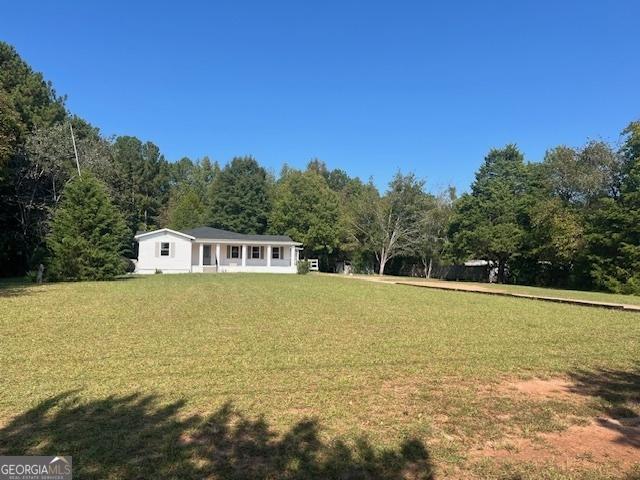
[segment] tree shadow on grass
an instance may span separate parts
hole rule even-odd
[[[0,298],[5,297],[10,297],[17,296],[25,294],[30,294],[33,290],[30,288],[36,285],[25,278],[0,278]]]
[[[619,370],[602,368],[595,370],[578,370],[569,374],[575,384],[571,390],[582,395],[593,397],[598,400],[598,407],[607,418],[599,419],[599,423],[608,428],[615,430],[619,433],[619,443],[625,443],[640,448],[640,363],[633,368],[629,370]]]
[[[25,277],[20,278],[14,278],[0,279],[0,298],[13,297],[25,295],[32,295],[43,291],[37,287],[59,283],[85,283],[80,281],[76,282],[47,282],[40,284],[35,283],[29,280]],[[102,280],[105,282],[117,282],[135,280],[141,280],[141,276],[128,275],[116,277],[110,280]]]
[[[183,402],[162,405],[155,396],[132,395],[82,402],[74,391],[44,401],[32,409],[14,418],[0,430],[0,455],[73,455],[74,473],[80,478],[151,478],[298,479],[317,478],[340,479],[434,479],[429,453],[423,443],[416,439],[404,441],[398,449],[377,449],[364,437],[351,442],[336,438],[328,441],[320,435],[321,427],[316,419],[303,419],[282,434],[274,430],[263,417],[248,417],[231,403],[225,404],[208,417],[182,414]]]

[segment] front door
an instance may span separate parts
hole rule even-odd
[[[203,265],[208,266],[212,265],[211,264],[211,245],[204,245],[203,248]]]

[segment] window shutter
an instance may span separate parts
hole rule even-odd
[[[264,257],[264,246],[261,246],[260,249],[260,259],[263,259]]]
[[[175,257],[175,242],[171,242],[170,245],[170,257],[173,258]]]
[[[231,246],[229,245],[227,245],[227,255],[226,253],[227,258],[231,258]]]
[[[155,242],[155,257],[159,257],[160,249],[160,242]]]

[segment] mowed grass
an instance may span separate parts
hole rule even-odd
[[[208,435],[231,434],[230,426],[210,427],[223,417],[236,425],[251,425],[256,438],[242,458],[251,458],[258,442],[262,448],[257,464],[273,477],[332,476],[342,468],[371,470],[397,464],[400,473],[410,457],[402,441],[420,442],[422,459],[444,475],[487,475],[486,463],[480,473],[470,452],[488,440],[499,441],[514,432],[524,435],[560,430],[593,414],[602,401],[580,405],[500,395],[500,384],[518,378],[556,376],[596,370],[635,371],[640,353],[640,314],[474,294],[431,290],[316,275],[194,275],[133,277],[111,282],[64,283],[39,286],[6,285],[0,292],[0,358],[2,394],[0,398],[0,453],[67,449],[84,476],[127,478],[139,470],[167,477],[199,478],[204,470],[211,478],[241,477],[231,461],[194,472],[184,458],[204,464],[192,441],[207,426]],[[308,455],[265,467],[264,459],[275,438],[297,430],[305,419],[313,419],[315,445],[322,441],[324,463],[306,464]],[[590,475],[606,478],[615,471],[599,465]],[[144,444],[166,452],[162,470],[158,470],[157,453]],[[361,449],[360,439],[382,457],[373,457]],[[547,466],[552,475],[572,475],[553,465]],[[334,450],[337,438],[355,450]],[[206,423],[187,422],[213,414]],[[509,422],[496,422],[496,416],[509,416]],[[296,450],[288,443],[277,452]],[[243,419],[259,419],[259,426]]]

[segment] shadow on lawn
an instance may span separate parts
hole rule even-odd
[[[57,283],[86,283],[84,282],[46,282],[42,284],[38,284],[30,281],[25,277],[21,278],[16,278],[0,279],[0,298],[7,297],[12,297],[24,295],[31,295],[43,291],[38,288],[44,285],[49,285]],[[135,280],[139,280],[143,277],[134,275],[124,275],[108,280],[104,280],[104,282],[118,282]]]
[[[0,455],[24,454],[43,455],[63,454],[73,456],[74,472],[79,478],[192,478],[259,479],[276,478],[295,479],[314,478],[363,479],[434,478],[429,452],[419,440],[406,440],[397,451],[375,449],[364,437],[351,443],[337,438],[327,442],[320,437],[320,425],[313,419],[301,420],[284,433],[274,431],[262,417],[249,418],[228,402],[208,417],[181,415],[182,402],[161,406],[155,396],[134,395],[82,402],[73,391],[47,400],[15,418],[0,430]]]
[[[36,283],[31,282],[26,279],[18,278],[13,278],[9,279],[0,279],[0,298],[7,297],[11,297],[23,295],[28,295],[32,294],[37,291],[32,288],[36,286]]]
[[[616,420],[616,422],[611,422],[604,419],[600,419],[600,424],[617,431],[620,436],[618,441],[640,448],[640,363],[635,368],[628,370],[600,369],[596,370],[578,370],[570,374],[575,385],[571,389],[576,393],[593,397],[599,401],[599,409],[608,417]]]

